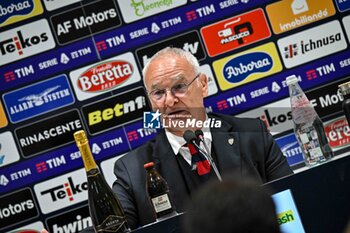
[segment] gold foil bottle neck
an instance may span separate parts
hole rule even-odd
[[[75,140],[78,147],[81,145],[88,143],[88,140],[84,130],[80,130],[76,132],[75,131],[74,136]]]

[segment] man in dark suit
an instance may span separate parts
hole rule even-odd
[[[257,119],[246,119],[216,114],[206,114],[203,99],[208,95],[208,85],[206,75],[199,72],[199,63],[193,55],[180,49],[174,48],[165,48],[152,57],[143,70],[144,82],[153,110],[161,112],[161,119],[166,128],[158,133],[157,137],[149,142],[117,160],[114,171],[117,178],[113,185],[113,189],[121,203],[127,216],[129,226],[133,229],[155,221],[155,216],[150,202],[146,193],[144,164],[153,161],[156,168],[167,182],[177,211],[181,212],[185,211],[185,204],[195,190],[205,182],[193,168],[190,154],[188,149],[184,147],[186,143],[182,136],[186,130],[197,130],[200,124],[183,127],[176,127],[180,121],[195,120],[195,122],[203,122],[207,121],[214,122],[211,126],[202,128],[205,140],[209,147],[210,152],[224,180],[226,173],[237,172],[243,177],[247,176],[252,177],[263,183],[291,174],[293,173],[286,160],[271,135],[267,130],[263,122]],[[210,179],[218,179],[211,168],[208,174]]]

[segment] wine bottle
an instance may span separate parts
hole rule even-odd
[[[83,159],[85,169],[87,174],[88,196],[89,210],[95,232],[102,233],[108,232],[121,233],[130,232],[125,215],[120,203],[98,168],[91,152],[88,140],[84,131],[80,130],[74,133],[74,137]]]
[[[144,165],[144,167],[146,170],[146,187],[149,197],[151,203],[154,209],[154,211],[158,220],[164,218],[171,216],[176,215],[175,209],[169,190],[168,185],[164,178],[158,173],[154,166],[153,161]]]

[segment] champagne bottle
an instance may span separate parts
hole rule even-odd
[[[87,174],[88,186],[88,199],[90,214],[95,232],[102,233],[108,232],[121,233],[130,232],[126,219],[126,217],[119,201],[106,181],[98,168],[91,152],[88,140],[84,131],[81,130],[74,133],[74,137],[83,159],[85,169]]]
[[[146,187],[150,200],[155,212],[157,219],[160,219],[175,215],[176,215],[175,207],[174,206],[170,194],[167,182],[165,180],[157,171],[154,166],[153,161],[144,165],[144,167],[146,170]]]

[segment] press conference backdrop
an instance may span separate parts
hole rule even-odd
[[[346,150],[350,142],[350,130],[341,109],[342,98],[337,89],[338,84],[349,81],[350,65],[349,37],[350,31],[350,1],[338,0],[216,0],[110,0],[90,1],[68,0],[7,0],[0,2],[0,219],[0,232],[9,232],[21,229],[39,230],[44,226],[54,233],[67,232],[76,232],[91,224],[87,206],[86,179],[81,158],[72,136],[74,131],[84,129],[88,132],[94,156],[109,181],[113,182],[112,164],[117,158],[156,136],[156,129],[143,129],[143,113],[150,110],[141,81],[141,71],[148,59],[161,48],[168,46],[180,47],[194,54],[201,63],[201,71],[209,77],[209,95],[205,100],[206,111],[260,118],[264,121],[293,167],[303,166],[301,151],[292,132],[291,114],[285,78],[290,75],[296,75],[325,124],[326,132],[333,150],[338,154]]]

